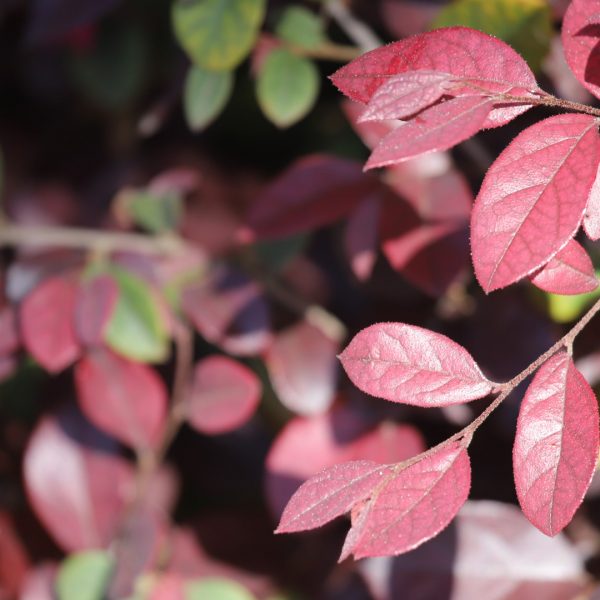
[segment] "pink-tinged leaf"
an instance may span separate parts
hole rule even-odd
[[[76,288],[75,283],[60,277],[54,277],[46,280],[39,285],[26,297],[21,306],[20,322],[23,342],[27,350],[43,368],[52,373],[56,373],[70,366],[78,357],[81,351],[74,329],[73,316],[75,304]]]
[[[66,412],[57,416],[47,417],[39,424],[30,439],[24,458],[24,477],[27,493],[32,507],[39,519],[61,548],[68,552],[105,547],[113,539],[124,510],[134,490],[133,468],[117,454],[118,449],[115,443],[95,429],[79,415],[72,412]]]
[[[429,108],[388,134],[374,150],[366,164],[365,169],[385,166],[401,162],[431,151],[446,150],[476,134],[482,127],[492,107],[490,100],[476,96],[467,96],[451,99]]]
[[[513,452],[513,465],[516,489],[520,504],[528,520],[547,535],[554,536],[569,523],[582,501],[595,469],[599,448],[599,426],[598,405],[594,392],[576,368],[570,356],[562,350],[544,363],[537,373],[527,390],[520,409]]]
[[[337,71],[331,78],[334,84],[346,95],[352,99],[364,103],[369,102],[375,91],[393,76],[410,71],[429,70],[448,73],[458,78],[486,80],[532,91],[537,89],[535,78],[524,59],[509,46],[496,38],[475,30],[463,27],[450,27],[418,35],[368,52]],[[529,106],[504,107],[495,108],[489,115],[485,127],[502,125],[527,110]]]
[[[591,188],[587,203],[583,220],[583,227],[588,237],[594,241],[600,239],[600,169],[596,176],[594,183]]]
[[[155,370],[147,365],[125,359],[107,350],[97,349],[85,355],[75,368],[75,379],[79,403],[84,414],[99,428],[109,433],[120,441],[135,448],[151,447],[157,443],[165,422],[168,394],[164,383]]]
[[[471,225],[472,254],[476,276],[486,293],[507,286],[530,274],[545,264],[559,252],[575,234],[581,222],[589,193],[595,178],[600,157],[600,140],[595,117],[578,114],[562,114],[539,122],[520,133],[491,166],[485,178],[473,209]]]
[[[104,344],[104,333],[117,303],[119,295],[119,288],[113,278],[107,275],[102,275],[81,283],[77,292],[74,317],[76,332],[82,344],[89,347],[100,346]]]
[[[562,29],[562,38],[566,60],[579,81],[593,94],[600,99],[600,24],[596,17],[600,10],[600,0],[573,0],[565,14]]]
[[[282,404],[292,411],[304,415],[315,415],[326,411],[334,400],[337,376],[337,365],[336,356],[339,349],[338,343],[326,335],[318,328],[305,321],[303,321],[277,334],[265,356],[266,366],[273,386]]]
[[[30,568],[30,562],[24,547],[19,538],[13,526],[12,520],[7,513],[0,511],[0,598],[6,598],[7,600],[12,597],[16,598]]]
[[[447,526],[467,499],[470,489],[471,475],[470,462],[466,449],[459,443],[454,443],[440,449],[406,468],[395,471],[393,467],[373,491],[369,500],[362,506],[347,536],[340,560],[352,554],[356,559],[370,556],[395,555],[409,551],[435,536]]]
[[[443,406],[466,402],[486,396],[492,390],[493,384],[486,379],[469,353],[461,346],[443,335],[418,327],[400,323],[379,323],[364,329],[357,334],[340,356],[340,360],[353,383],[364,392],[392,401],[426,407]]]
[[[356,461],[336,465],[323,471],[306,482],[299,488],[287,505],[277,529],[275,533],[286,533],[313,529],[321,526],[337,517],[349,512],[354,505],[368,498],[371,494],[374,488],[390,474],[390,467],[369,461]]]
[[[372,149],[391,131],[402,124],[401,122],[396,120],[376,121],[358,122],[363,110],[362,105],[356,102],[350,100],[344,99],[342,103],[342,109],[355,132],[361,139],[366,146]]]
[[[259,404],[261,395],[261,384],[255,373],[241,363],[224,356],[211,356],[200,361],[196,366],[187,408],[187,417],[190,425],[202,433],[217,434],[228,432],[241,426],[251,418]]]
[[[9,305],[0,307],[0,356],[12,354],[14,352],[19,349],[20,343],[16,313],[13,307]]]
[[[13,356],[0,356],[0,383],[11,377],[16,370],[18,365],[17,359]]]
[[[56,563],[45,563],[30,570],[24,583],[21,589],[20,600],[55,600],[55,580],[57,569]]]
[[[250,241],[254,239],[274,239],[313,230],[338,220],[347,214],[367,195],[379,186],[377,180],[363,173],[360,163],[348,160],[327,156],[316,155],[300,159],[269,186],[251,205],[247,219],[248,231],[243,232],[242,237]]]
[[[392,77],[377,89],[360,117],[359,122],[393,119],[406,119],[433,104],[448,92],[448,85],[452,78],[451,74],[435,71],[420,70],[406,72]]]
[[[591,292],[599,286],[591,259],[583,247],[574,240],[570,240],[564,248],[560,251],[537,273],[531,279],[532,283],[541,289],[554,294],[579,294]]]

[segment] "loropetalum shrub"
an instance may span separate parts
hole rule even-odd
[[[600,162],[599,109],[553,97],[540,88],[526,62],[508,45],[483,33],[463,27],[450,27],[425,33],[370,51],[337,71],[331,79],[346,96],[365,105],[358,122],[382,121],[389,130],[374,148],[365,169],[394,165],[428,152],[448,149],[486,128],[500,127],[535,106],[556,107],[562,111],[523,130],[490,166],[473,207],[470,226],[472,259],[477,279],[487,294],[526,278],[543,290],[560,294],[575,294],[593,291],[598,285],[589,255],[575,239],[581,226],[590,240],[600,239],[600,179],[596,179]],[[489,381],[468,351],[443,335],[403,323],[377,323],[357,333],[339,357],[351,381],[364,392],[394,402],[424,407],[442,407],[492,396],[493,400],[472,422],[446,440],[416,456],[395,464],[356,460],[335,465],[306,481],[289,501],[277,530],[280,534],[316,528],[348,512],[352,522],[339,559],[402,554],[435,536],[450,523],[469,496],[471,473],[468,447],[480,426],[520,383],[533,374],[520,408],[513,450],[514,482],[523,514],[542,532],[553,537],[571,521],[588,488],[597,463],[599,448],[598,404],[594,392],[573,363],[573,341],[600,308],[598,301],[560,341],[507,383]],[[568,64],[583,85],[600,98],[600,1],[573,0],[563,21],[562,39]],[[389,120],[404,121],[389,128]]]

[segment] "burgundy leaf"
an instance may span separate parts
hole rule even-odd
[[[590,191],[583,220],[583,227],[589,238],[595,241],[600,239],[600,170],[599,172]]]
[[[133,469],[126,461],[118,456],[115,443],[93,428],[80,415],[67,411],[56,416],[46,417],[37,427],[30,439],[24,458],[24,479],[30,502],[37,516],[58,544],[67,552],[104,547],[113,539],[124,509],[134,487]]]
[[[326,156],[314,155],[300,159],[294,164],[263,192],[251,206],[247,219],[249,230],[243,234],[248,240],[278,238],[313,230],[338,220],[348,213],[367,195],[379,186],[377,180],[365,175],[360,164],[354,161]]]
[[[21,306],[21,313],[20,318],[23,341],[26,348],[41,366],[51,373],[59,372],[72,364],[78,357],[81,350],[75,334],[73,319],[76,291],[76,284],[62,277],[53,277],[46,280],[39,285],[26,297]]]
[[[0,355],[0,382],[4,381],[11,377],[16,370],[18,365],[17,359],[13,356],[4,356]]]
[[[469,353],[462,347],[445,336],[417,327],[400,323],[381,323],[370,326],[357,334],[339,357],[351,381],[364,392],[392,401],[426,407],[441,406],[467,402],[488,395],[492,389],[492,383],[486,379]]]
[[[289,409],[299,414],[312,415],[324,412],[329,408],[334,398],[337,376],[337,365],[336,356],[339,349],[338,343],[323,333],[320,329],[305,321],[303,321],[277,334],[265,357],[266,365],[273,386],[281,402]]]
[[[574,235],[581,222],[589,193],[595,178],[600,156],[600,140],[595,117],[579,114],[563,114],[546,119],[521,132],[501,154],[486,175],[472,213],[471,230],[472,253],[476,276],[486,292],[507,286],[540,268],[558,253]]]
[[[332,77],[333,83],[346,95],[352,99],[364,103],[368,103],[376,90],[393,76],[409,71],[428,70],[448,73],[458,78],[486,80],[497,83],[504,83],[509,87],[518,87],[532,91],[537,89],[535,77],[522,57],[509,46],[496,38],[475,30],[463,27],[450,27],[418,35],[368,52],[337,71]],[[502,125],[527,110],[529,106],[496,107],[488,116],[485,127]]]
[[[476,134],[482,127],[493,105],[489,99],[476,96],[467,96],[452,99],[429,108],[410,121],[396,128],[385,137],[374,150],[366,164],[365,169],[380,167],[401,162],[425,153],[438,150],[446,150]]]
[[[80,284],[77,294],[74,314],[76,331],[80,341],[86,346],[90,347],[103,345],[104,333],[118,300],[119,294],[119,288],[113,278],[107,275],[102,275]]]
[[[560,294],[580,294],[593,291],[599,286],[591,259],[583,247],[574,240],[570,240],[564,248],[555,255],[553,259],[531,278],[532,283],[541,289],[551,293]]]
[[[168,393],[164,383],[155,370],[147,365],[134,362],[118,356],[107,350],[98,349],[85,355],[75,368],[75,379],[79,403],[84,413],[96,426],[112,435],[124,443],[138,449],[152,446],[157,443],[165,422]]]
[[[377,89],[360,117],[359,122],[393,119],[406,119],[434,103],[448,92],[448,84],[452,78],[451,74],[435,71],[420,70],[406,72],[392,77]]]
[[[360,508],[346,539],[340,560],[352,554],[358,559],[369,556],[397,555],[415,548],[436,535],[447,526],[467,499],[470,489],[471,475],[470,462],[466,449],[459,443],[447,445],[406,468],[392,467],[385,478],[378,484],[368,502]]]
[[[573,0],[566,11],[562,27],[562,38],[566,60],[579,81],[593,94],[600,99],[600,26],[597,16],[600,11],[600,0]]]
[[[599,426],[598,405],[594,392],[576,368],[571,358],[566,351],[561,351],[544,363],[537,373],[527,390],[520,409],[513,453],[513,463],[516,489],[520,504],[526,517],[542,532],[551,536],[555,535],[569,523],[582,501],[594,473],[599,450]]]
[[[199,361],[194,372],[193,386],[190,392],[187,413],[188,422],[200,432],[210,434],[224,433],[236,429],[250,419],[258,406],[261,395],[261,385],[255,373],[240,363],[225,356],[212,356]]]
[[[0,598],[5,598],[4,593],[7,599],[12,597],[16,598],[30,568],[30,562],[24,547],[19,538],[13,526],[12,521],[7,513],[0,511]]]
[[[14,352],[19,348],[20,342],[17,324],[17,318],[16,313],[13,307],[9,305],[6,305],[0,308],[0,356],[10,354]]]
[[[287,505],[277,529],[276,533],[295,532],[319,527],[339,516],[349,512],[354,505],[368,498],[372,493],[373,489],[390,475],[390,467],[369,461],[355,461],[336,465],[323,471],[306,482],[299,488]]]

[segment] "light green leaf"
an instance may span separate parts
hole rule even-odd
[[[542,62],[548,52],[553,33],[552,18],[551,11],[547,0],[456,0],[443,8],[432,24],[432,28],[459,25],[471,27],[496,36],[508,43],[524,57],[534,71],[539,71]]]
[[[184,111],[188,125],[194,131],[201,131],[219,116],[229,99],[233,90],[234,77],[232,71],[211,71],[195,66],[188,71],[184,89]]]
[[[176,35],[181,45],[196,65],[212,70],[230,70],[237,66],[248,54],[252,48],[265,15],[266,7],[266,0],[176,0],[173,9],[173,22]]]
[[[326,41],[323,21],[318,15],[300,6],[289,6],[284,12],[276,27],[275,32],[281,39],[291,44],[308,49],[313,49],[318,47]]]
[[[546,293],[548,314],[555,323],[569,323],[579,318],[594,301],[600,297],[600,287],[592,292],[578,295],[561,295]],[[597,272],[597,276],[600,276],[600,272]]]
[[[248,591],[241,585],[233,581],[221,578],[208,578],[200,580],[188,582],[185,587],[185,600],[255,600],[255,596]]]
[[[105,592],[113,566],[111,558],[104,551],[85,551],[70,556],[64,560],[59,569],[56,581],[56,590],[59,600],[102,600],[106,597]]]
[[[167,359],[169,352],[169,337],[168,326],[161,307],[153,290],[144,280],[119,267],[113,265],[108,267],[108,273],[113,276],[119,288],[119,299],[106,329],[105,336],[105,341],[115,352],[138,362],[157,363],[163,362]]]
[[[117,199],[119,210],[123,211],[134,224],[153,233],[163,233],[177,229],[183,213],[183,201],[180,194],[173,192],[166,192],[162,194],[154,194],[146,190],[132,189],[125,189],[119,195]]]
[[[265,59],[257,80],[257,94],[258,102],[265,116],[280,128],[288,127],[303,118],[311,109],[315,103],[319,92],[320,84],[319,74],[316,67],[310,60],[296,55],[284,49],[278,49],[271,52]]]

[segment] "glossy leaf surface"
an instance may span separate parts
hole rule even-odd
[[[520,504],[526,517],[539,529],[548,535],[555,535],[569,523],[584,497],[595,469],[599,448],[599,429],[598,404],[594,393],[565,351],[561,351],[544,363],[529,386],[521,406],[513,452],[513,464],[516,488]]]

